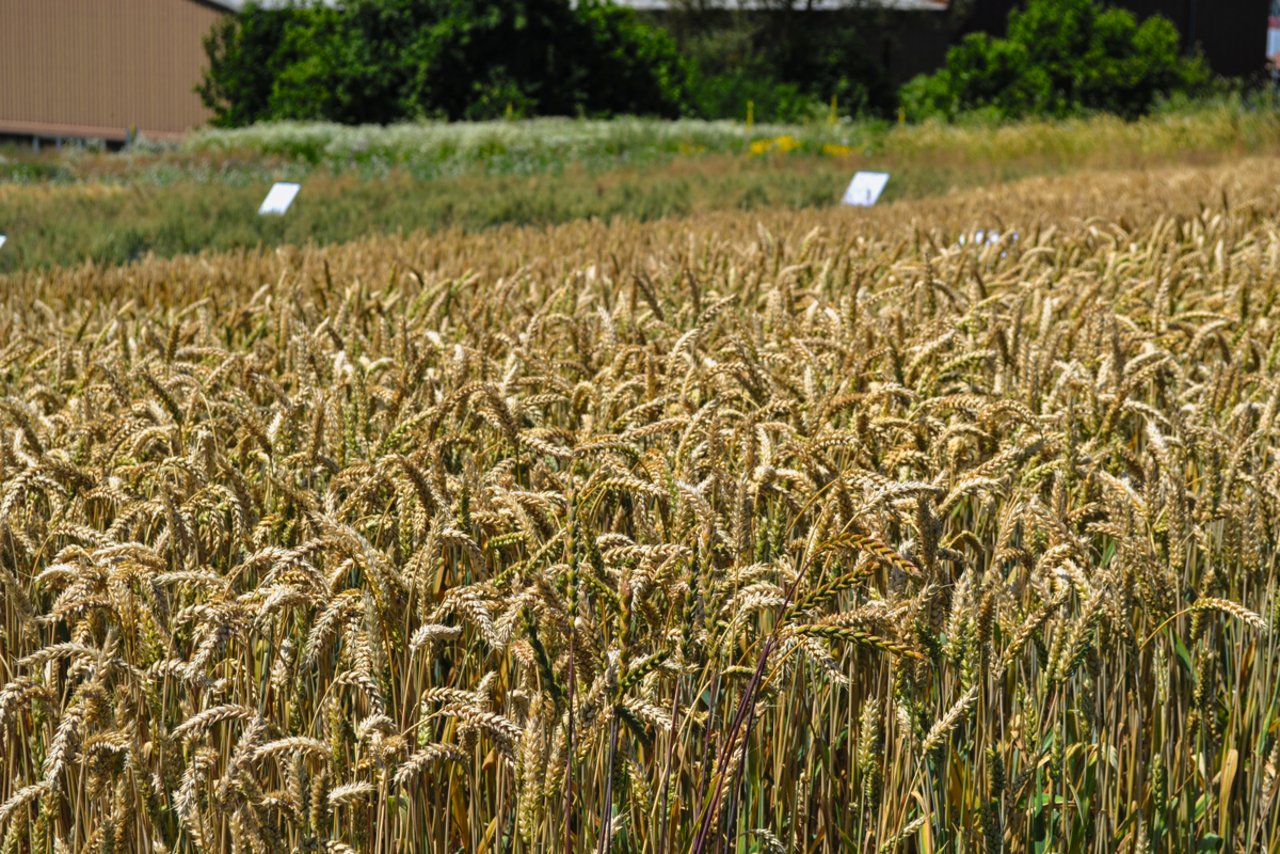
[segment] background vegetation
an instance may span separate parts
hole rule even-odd
[[[370,234],[486,228],[503,224],[548,225],[586,217],[635,221],[721,210],[791,209],[835,206],[855,169],[882,168],[893,173],[884,202],[927,196],[1039,174],[1219,159],[1280,149],[1280,114],[1235,102],[1194,111],[1162,114],[1131,123],[1108,117],[1003,125],[851,123],[745,127],[728,123],[621,120],[598,122],[546,119],[523,122],[400,125],[387,128],[288,124],[199,133],[178,149],[158,147],[114,155],[72,149],[35,155],[15,148],[0,156],[0,228],[11,238],[0,254],[0,272],[92,261],[112,265],[155,254],[353,240]],[[302,180],[302,194],[285,218],[259,218],[255,210],[273,180]]]
[[[891,14],[851,4],[848,9],[814,13],[779,2],[751,12],[697,8],[701,4],[692,3],[658,20],[672,32],[689,67],[690,105],[693,114],[707,118],[744,118],[749,108],[755,119],[795,123],[827,117],[834,107],[839,115],[867,118],[893,116],[897,96],[885,66],[879,36],[894,23]],[[945,19],[919,15],[911,26],[926,30],[941,29]]]
[[[754,12],[699,9],[697,3],[657,18],[592,0],[571,5],[569,0],[354,0],[341,11],[307,5],[268,10],[253,6],[220,25],[206,42],[211,64],[201,92],[220,126],[233,127],[266,121],[320,119],[348,124],[386,123],[427,118],[472,119],[535,115],[590,116],[639,115],[742,119],[749,111],[758,119],[793,123],[825,115],[833,105],[842,115],[890,117],[900,105],[877,41],[890,18],[865,8],[815,13],[792,9],[789,4]],[[1157,15],[1138,23],[1129,12],[1104,7],[1098,0],[1033,0],[1010,15],[1008,39],[972,34],[949,52],[945,69],[910,82],[901,92],[901,104],[913,120],[985,109],[1000,117],[1059,117],[1101,110],[1131,117],[1148,112],[1162,98],[1201,92],[1209,78],[1203,62],[1180,54],[1179,36],[1172,24]],[[944,28],[943,18],[921,15],[912,27]]]
[[[914,79],[902,92],[903,106],[915,118],[940,117],[951,118],[968,111],[988,110],[1001,119],[1030,116],[1062,117],[1089,112],[1107,112],[1131,118],[1150,111],[1160,99],[1202,91],[1210,79],[1207,67],[1199,57],[1180,55],[1180,34],[1170,21],[1157,15],[1138,23],[1131,11],[1103,6],[1093,0],[1027,0],[1026,7],[1010,12],[1007,38],[995,38],[983,33],[971,34],[948,52],[946,66],[934,74]]]
[[[354,0],[338,10],[322,6],[296,6],[268,9],[252,5],[219,25],[205,42],[211,63],[200,93],[220,126],[237,126],[278,119],[323,119],[350,124],[385,123],[423,118],[474,119],[532,115],[679,115],[687,106],[686,70],[665,31],[641,24],[631,10],[591,1],[572,5],[564,0]]]

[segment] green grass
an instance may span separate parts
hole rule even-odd
[[[90,260],[102,264],[124,263],[151,253],[164,255],[271,245],[340,242],[372,234],[459,228],[470,231],[501,224],[549,225],[577,219],[628,217],[639,221],[725,208],[804,207],[827,203],[838,197],[847,170],[835,164],[809,163],[798,169],[771,162],[721,160],[690,169],[678,163],[651,174],[629,169],[595,175],[573,170],[562,175],[508,176],[463,176],[424,182],[400,171],[375,179],[317,173],[304,178],[304,188],[286,217],[260,217],[255,212],[269,185],[269,179],[217,185],[181,180],[167,185],[74,185],[0,190],[0,205],[11,222],[8,244],[0,255],[0,272],[65,265]]]
[[[0,255],[0,273],[81,263],[118,264],[144,257],[275,245],[341,242],[379,233],[481,229],[500,224],[547,225],[585,218],[648,220],[720,210],[793,209],[836,204],[851,174],[858,169],[886,169],[893,174],[884,203],[1043,174],[1220,159],[1280,150],[1280,113],[1222,104],[1127,123],[1110,117],[995,127],[981,123],[907,126],[861,123],[747,127],[725,122],[620,120],[611,122],[560,120],[351,128],[319,124],[288,124],[197,133],[180,146],[144,146],[118,155],[76,147],[37,155],[12,147],[0,151],[0,231],[11,239]],[[295,206],[285,218],[259,218],[256,207],[274,180],[300,180],[305,186]]]

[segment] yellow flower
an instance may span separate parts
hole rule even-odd
[[[749,150],[752,155],[761,156],[775,149],[781,153],[786,154],[801,147],[801,142],[788,133],[772,139],[759,139],[750,143]]]
[[[788,153],[800,147],[801,143],[790,134],[786,134],[776,138],[773,143],[781,153]]]
[[[853,152],[851,146],[827,143],[823,145],[822,150],[824,155],[837,158],[844,158],[850,156]]]

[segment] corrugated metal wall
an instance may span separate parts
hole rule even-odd
[[[194,91],[206,62],[201,40],[223,13],[196,0],[0,0],[0,133],[7,133],[123,138],[126,128],[135,126],[154,137],[180,133],[206,121],[209,116]]]

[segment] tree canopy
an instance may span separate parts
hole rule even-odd
[[[386,123],[423,118],[476,119],[512,115],[679,115],[687,109],[688,72],[667,32],[641,23],[630,9],[592,2],[571,5],[567,0],[351,0],[343,10],[307,5],[271,9],[252,5],[218,25],[205,41],[210,64],[199,92],[220,126],[238,126],[258,121],[322,119],[345,123]]]
[[[1132,118],[1150,110],[1161,96],[1196,90],[1208,81],[1208,70],[1201,57],[1181,54],[1177,28],[1168,20],[1155,14],[1140,23],[1129,10],[1104,7],[1094,0],[1029,0],[1024,8],[1009,13],[1007,38],[994,38],[986,34],[971,34],[949,50],[944,67],[933,74],[914,78],[900,92],[904,107],[915,119],[936,116],[951,118],[966,111],[993,109],[1002,119],[1035,116],[1059,117],[1093,111],[1108,111]]]

